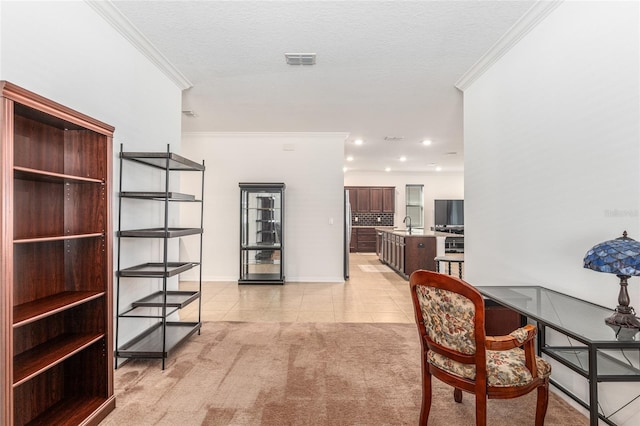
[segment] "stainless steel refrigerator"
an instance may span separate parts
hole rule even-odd
[[[349,279],[349,264],[350,242],[351,237],[352,225],[351,208],[349,198],[349,190],[345,190],[344,193],[344,263],[344,278],[345,280]]]

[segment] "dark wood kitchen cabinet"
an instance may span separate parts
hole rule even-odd
[[[0,223],[0,313],[0,424],[21,426],[27,424],[68,425],[97,425],[115,406],[113,383],[113,351],[112,280],[113,272],[111,199],[113,127],[7,82],[0,82],[0,184],[2,188]]]
[[[359,187],[361,188],[356,188],[357,198],[356,212],[362,213],[365,212],[369,212],[370,208],[370,188],[366,187]]]
[[[395,187],[382,187],[382,213],[395,213]]]
[[[358,199],[357,195],[357,190],[354,188],[346,187],[345,189],[349,191],[349,199],[350,207],[352,212],[356,212],[357,206],[357,199]]]
[[[376,232],[375,228],[371,227],[364,228],[358,228],[357,231],[358,235],[357,240],[357,251],[363,253],[371,253],[376,251]]]
[[[395,187],[363,187],[351,186],[344,189],[349,190],[349,199],[353,213],[395,213]]]
[[[389,266],[405,278],[409,277],[411,273],[419,269],[423,269],[435,271],[436,267],[434,259],[436,255],[436,237],[431,235],[424,235],[416,234],[410,235],[401,231],[385,230],[378,228],[377,232],[381,233],[381,251],[380,260]]]
[[[357,252],[357,228],[352,228],[351,232],[350,245],[350,252]]]
[[[370,201],[369,212],[374,213],[379,213],[383,211],[383,189],[378,187],[374,188],[370,188]]]
[[[376,252],[376,239],[377,233],[375,228],[371,227],[353,227],[352,230],[352,235],[350,245],[350,252],[370,253]]]

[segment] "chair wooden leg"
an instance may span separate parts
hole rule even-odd
[[[539,386],[537,389],[537,396],[536,415],[535,426],[543,426],[546,413],[548,405],[548,396],[549,380],[548,378],[544,380],[544,385]]]
[[[485,394],[476,393],[476,426],[486,426],[487,422],[486,415],[487,417],[487,399]]]
[[[426,426],[427,424],[430,411],[432,391],[431,382],[431,374],[426,370],[423,374],[422,404],[421,408],[419,426]]]
[[[463,398],[462,391],[462,390],[458,388],[454,388],[454,398],[455,402],[460,403],[461,403]]]

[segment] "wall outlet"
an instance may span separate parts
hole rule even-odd
[[[354,221],[357,222],[358,222],[358,217],[356,217],[358,216],[354,217]]]
[[[381,222],[381,218],[379,217],[377,217],[377,222]]]

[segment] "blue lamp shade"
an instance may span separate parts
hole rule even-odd
[[[616,274],[620,280],[619,285],[618,306],[612,315],[605,319],[605,323],[614,330],[618,339],[623,340],[635,340],[635,336],[640,330],[640,319],[635,316],[635,311],[630,305],[629,295],[627,289],[629,277],[640,275],[640,243],[628,237],[625,230],[622,237],[600,243],[589,250],[584,258],[584,267],[595,271]]]
[[[627,237],[626,230],[622,237],[597,244],[587,252],[584,258],[584,267],[595,271],[627,276],[636,276],[640,275],[640,242]]]

